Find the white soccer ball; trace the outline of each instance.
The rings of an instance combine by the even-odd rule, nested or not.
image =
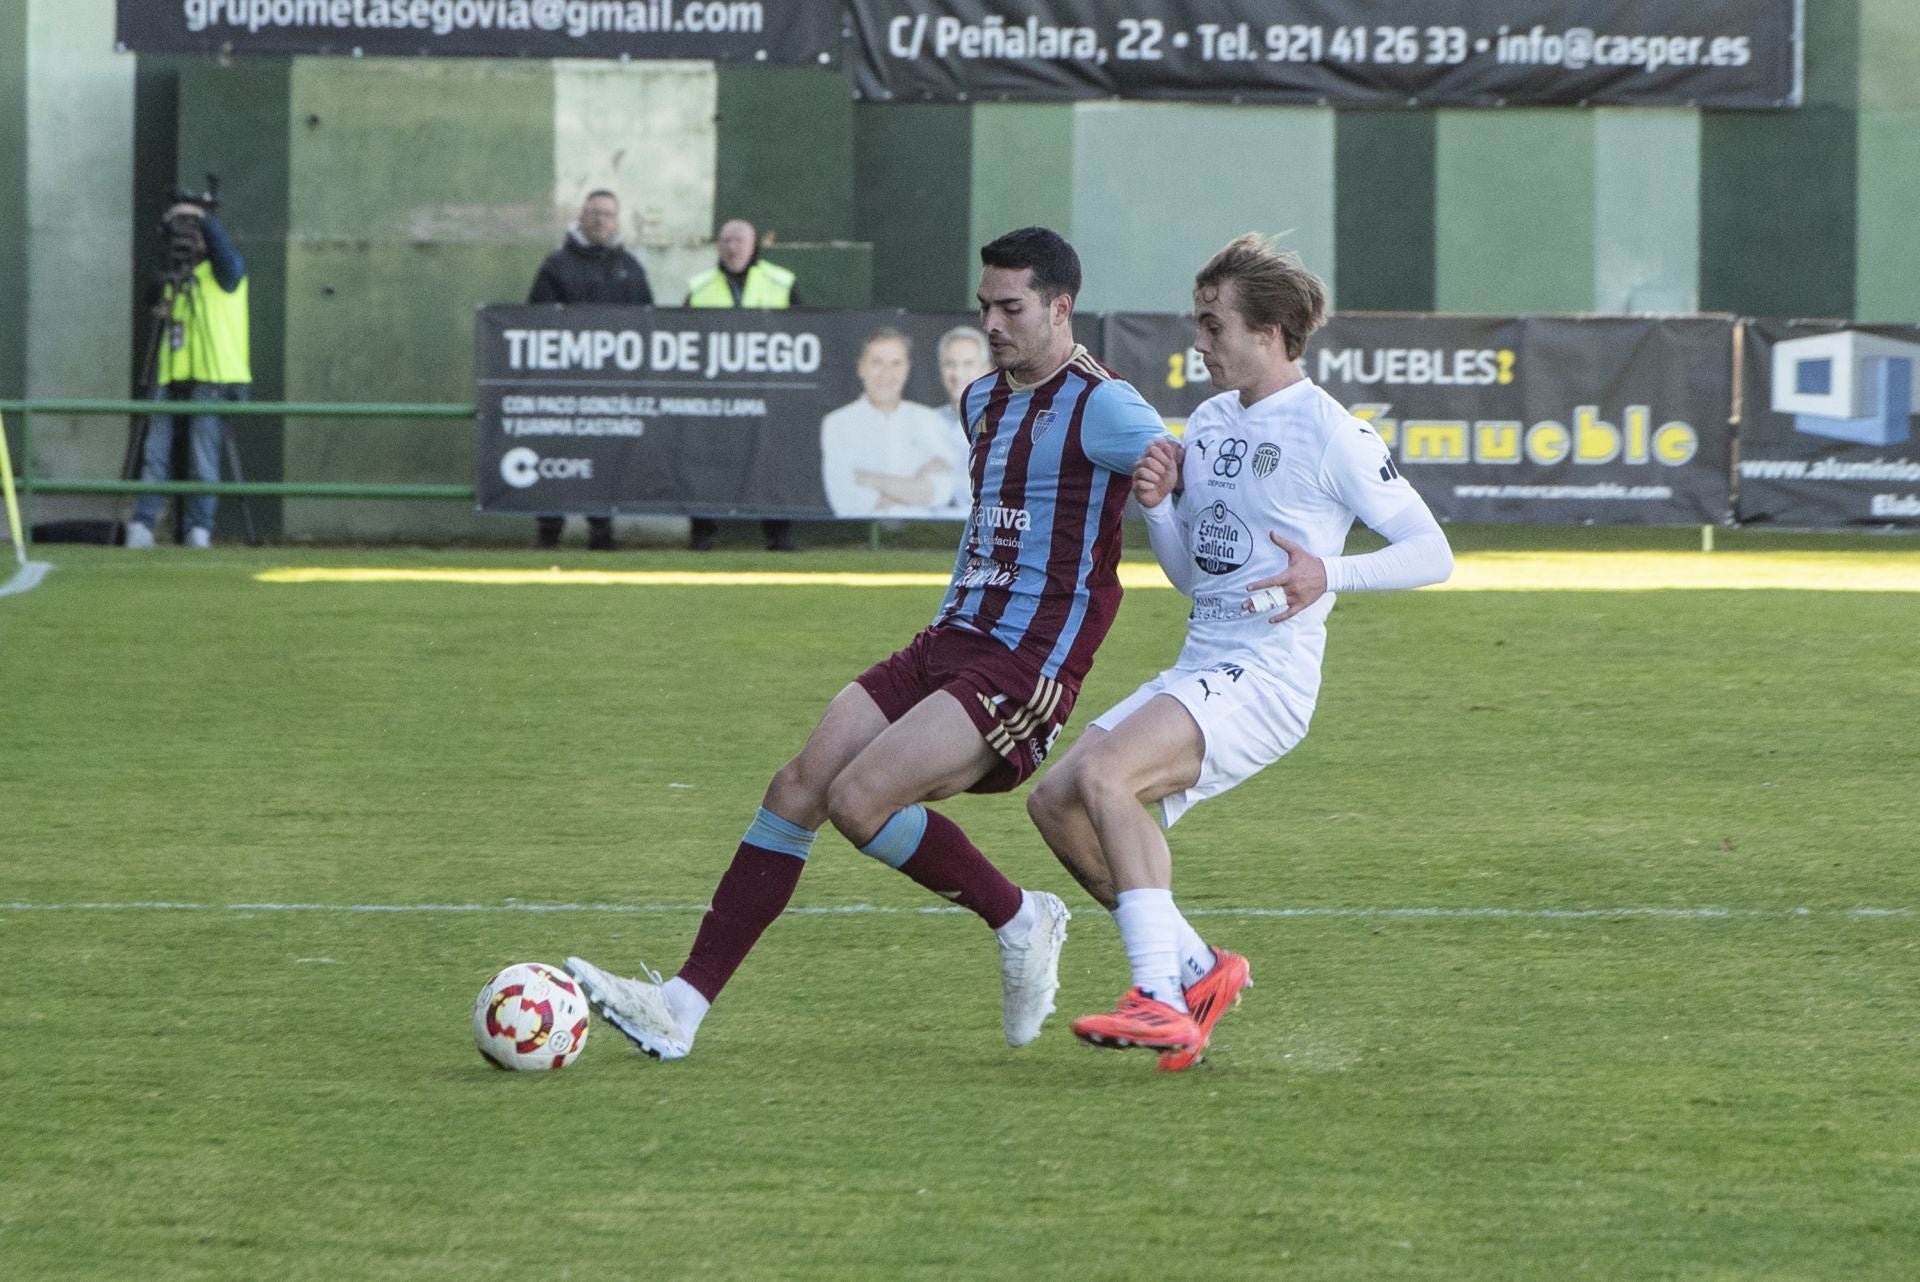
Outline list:
[[[586,1043],[589,1030],[589,1005],[577,982],[564,970],[539,963],[515,963],[498,972],[481,990],[474,1005],[471,1025],[479,1053],[498,1069],[520,1071],[559,1069],[576,1059]]]

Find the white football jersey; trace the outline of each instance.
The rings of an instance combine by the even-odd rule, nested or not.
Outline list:
[[[1282,573],[1289,558],[1268,536],[1276,532],[1322,558],[1339,556],[1356,517],[1376,529],[1410,504],[1425,504],[1399,472],[1381,437],[1309,379],[1302,380],[1247,407],[1233,391],[1206,400],[1186,421],[1183,487],[1173,510],[1191,559],[1192,608],[1186,642],[1176,666],[1182,669],[1210,668],[1220,664],[1252,664],[1268,670],[1310,701],[1318,692],[1327,618],[1336,597],[1332,591],[1282,625],[1267,621],[1286,607],[1275,590],[1273,606],[1249,613],[1242,609],[1252,582]]]

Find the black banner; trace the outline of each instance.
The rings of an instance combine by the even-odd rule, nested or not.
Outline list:
[[[966,515],[965,438],[950,401],[987,366],[984,342],[971,317],[893,312],[774,312],[535,306],[484,307],[476,324],[477,488],[483,511],[942,519]],[[1711,524],[1729,516],[1733,323],[1725,319],[1436,318],[1356,315],[1336,317],[1311,341],[1304,368],[1322,387],[1375,427],[1438,516],[1461,521],[1635,524]],[[1082,337],[1176,426],[1213,392],[1186,318],[1158,313],[1081,317]]]
[[[1303,364],[1309,376],[1381,434],[1410,480],[1441,519],[1482,522],[1642,524],[1717,523],[1729,515],[1733,322],[1723,318],[1452,318],[1338,315],[1311,339]],[[1117,314],[1106,318],[1106,361],[1127,375],[1171,422],[1178,422],[1215,392],[1192,343],[1192,321],[1167,315]]]
[[[900,313],[643,309],[607,306],[499,306],[480,309],[476,326],[477,490],[482,510],[527,513],[620,513],[940,519],[965,517],[969,503],[965,434],[950,403],[964,385],[989,369],[985,339],[968,317]]]
[[[120,49],[144,52],[206,51],[223,53],[570,57],[663,59],[761,60],[785,63],[837,62],[842,21],[837,6],[800,0],[118,0],[116,33]]]
[[[1798,105],[1801,99],[1801,0],[1135,0],[1131,5],[1095,0],[849,0],[857,91],[867,99],[907,101],[980,99],[1045,100],[1108,97],[1392,106],[1673,105],[1725,108],[1772,108]]]
[[[1740,522],[1768,522],[1790,527],[1897,526],[1920,528],[1920,448],[1913,439],[1913,414],[1920,409],[1920,327],[1848,326],[1753,320],[1743,325],[1743,387],[1736,511]]]

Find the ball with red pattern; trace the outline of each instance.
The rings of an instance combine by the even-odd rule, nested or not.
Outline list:
[[[482,1056],[497,1069],[517,1071],[560,1069],[573,1061],[585,1046],[589,1029],[589,1006],[577,982],[565,970],[540,963],[518,963],[501,970],[482,988],[474,1004],[472,1023],[476,1045]]]

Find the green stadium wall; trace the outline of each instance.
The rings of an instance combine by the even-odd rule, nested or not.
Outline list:
[[[1715,311],[1911,323],[1920,311],[1920,261],[1909,232],[1920,189],[1920,35],[1909,0],[1840,0],[1807,5],[1804,106],[1774,113],[1639,109],[1370,110],[1120,102],[889,105],[856,101],[844,68],[524,61],[139,57],[105,52],[112,0],[32,0],[0,8],[0,161],[27,178],[0,193],[0,293],[17,301],[15,322],[0,327],[0,393],[117,393],[141,329],[133,294],[150,269],[155,189],[175,177],[196,187],[210,168],[227,179],[228,219],[253,270],[257,393],[298,399],[465,401],[471,398],[471,310],[486,302],[518,300],[592,186],[615,188],[660,301],[677,304],[724,218],[752,219],[813,306],[969,307],[980,243],[1014,226],[1048,223],[1074,238],[1088,267],[1083,310],[1184,308],[1192,271],[1227,238],[1247,229],[1287,234],[1345,310],[1524,312]],[[471,471],[471,432],[456,424],[254,422],[241,430],[249,476],[295,480],[462,481]],[[266,531],[298,539],[522,539],[521,523],[480,519],[457,504],[291,501],[253,506]],[[36,285],[43,260],[70,262],[70,246],[101,237],[127,245],[114,270],[89,275],[83,297]],[[78,430],[49,424],[41,467],[98,474],[118,463],[85,457]],[[48,213],[79,202],[102,212],[70,230]],[[69,132],[90,142],[65,156],[57,141]]]

